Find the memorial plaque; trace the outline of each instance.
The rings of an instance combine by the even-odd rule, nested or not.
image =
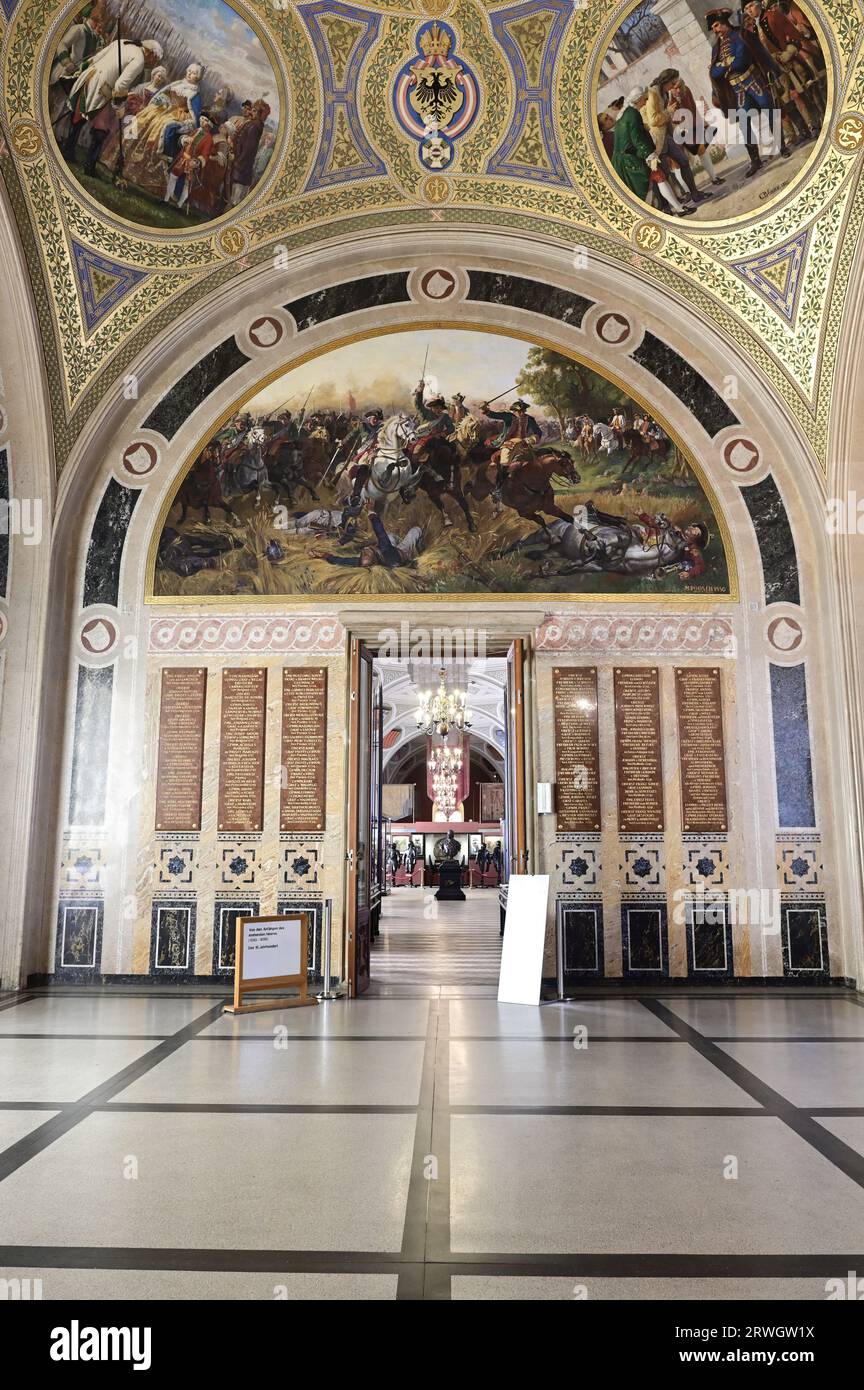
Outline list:
[[[553,673],[553,692],[556,786],[557,832],[593,832],[601,829],[598,723],[597,669],[592,667],[554,668]]]
[[[614,690],[619,834],[641,834],[662,832],[664,828],[661,742],[659,696],[659,672],[657,668],[614,668]]]
[[[682,831],[703,834],[726,832],[728,827],[727,795],[722,707],[721,678],[719,668],[675,668],[675,681],[682,804]]]
[[[201,827],[201,809],[207,669],[183,667],[162,670],[157,774],[155,827],[157,831],[199,831]]]
[[[283,669],[282,744],[281,748],[282,780],[280,825],[282,831],[319,831],[324,829],[326,816],[327,690],[327,668],[297,668]]]
[[[267,676],[266,668],[223,669],[219,767],[218,830],[238,834],[260,832],[263,828],[264,763]]]

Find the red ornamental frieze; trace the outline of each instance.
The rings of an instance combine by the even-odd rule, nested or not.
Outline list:
[[[729,618],[709,616],[617,616],[612,618],[596,615],[580,617],[551,617],[538,629],[537,650],[555,652],[575,650],[596,654],[613,652],[682,654],[693,653],[721,656],[728,651],[734,628]]]
[[[150,619],[149,648],[151,653],[211,652],[216,653],[301,653],[342,651],[345,640],[345,628],[335,619],[327,616],[300,616],[254,618],[218,617],[161,617]]]

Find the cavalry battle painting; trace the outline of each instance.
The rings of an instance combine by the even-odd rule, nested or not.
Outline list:
[[[620,388],[575,360],[520,340],[475,331],[450,329],[394,333],[342,347],[284,374],[235,413],[201,449],[171,500],[154,557],[153,598],[244,596],[522,594],[730,594],[730,569],[713,505],[686,458],[661,425]]]

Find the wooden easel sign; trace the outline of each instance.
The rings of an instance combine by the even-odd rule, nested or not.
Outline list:
[[[225,1006],[225,1012],[236,1014],[267,1009],[317,1005],[317,998],[307,996],[307,952],[310,914],[305,910],[283,916],[238,918],[236,929],[234,1002]],[[295,986],[300,993],[289,997],[256,998],[253,1002],[244,1003],[244,995],[283,990]]]

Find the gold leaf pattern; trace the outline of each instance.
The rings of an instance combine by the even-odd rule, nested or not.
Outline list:
[[[261,202],[231,218],[250,268],[268,258],[273,242],[300,249],[332,236],[335,220],[345,234],[414,225],[426,176],[414,149],[399,132],[391,104],[395,74],[414,53],[417,29],[431,14],[444,14],[478,80],[479,113],[447,172],[448,201],[434,214],[446,227],[505,227],[570,249],[575,241],[629,270],[634,264],[659,295],[674,294],[737,346],[780,397],[824,461],[831,395],[845,296],[864,219],[862,160],[851,139],[837,143],[838,118],[864,114],[864,72],[858,7],[845,0],[811,0],[825,24],[825,44],[833,65],[834,111],[804,177],[763,213],[735,225],[664,224],[658,246],[637,248],[632,237],[646,216],[628,202],[605,169],[590,111],[591,79],[624,5],[592,0],[573,11],[556,59],[551,108],[573,189],[483,173],[489,152],[500,145],[514,110],[515,82],[501,47],[492,37],[488,11],[507,10],[507,0],[363,0],[356,8],[381,16],[379,37],[367,56],[359,79],[357,113],[369,140],[387,165],[388,176],[347,181],[337,189],[304,193],[321,134],[322,109],[315,51],[292,6],[279,9],[263,0],[245,0],[274,47],[287,88],[287,134],[279,165]],[[59,468],[93,410],[141,352],[183,313],[244,271],[219,248],[220,227],[172,238],[113,222],[77,192],[42,125],[40,82],[59,8],[55,0],[21,0],[11,20],[0,24],[3,35],[0,170],[24,247],[43,344]],[[148,272],[147,280],[124,299],[122,313],[110,314],[87,339],[69,251],[70,236],[97,252]],[[735,271],[733,262],[780,248],[804,228],[811,229],[794,330],[779,312]],[[532,81],[536,79],[552,13],[541,8],[508,22]],[[360,28],[335,11],[321,17],[337,77],[344,77]],[[547,166],[542,109],[533,103],[513,158],[539,170]],[[344,117],[333,141],[332,167],[351,171],[358,157]]]

